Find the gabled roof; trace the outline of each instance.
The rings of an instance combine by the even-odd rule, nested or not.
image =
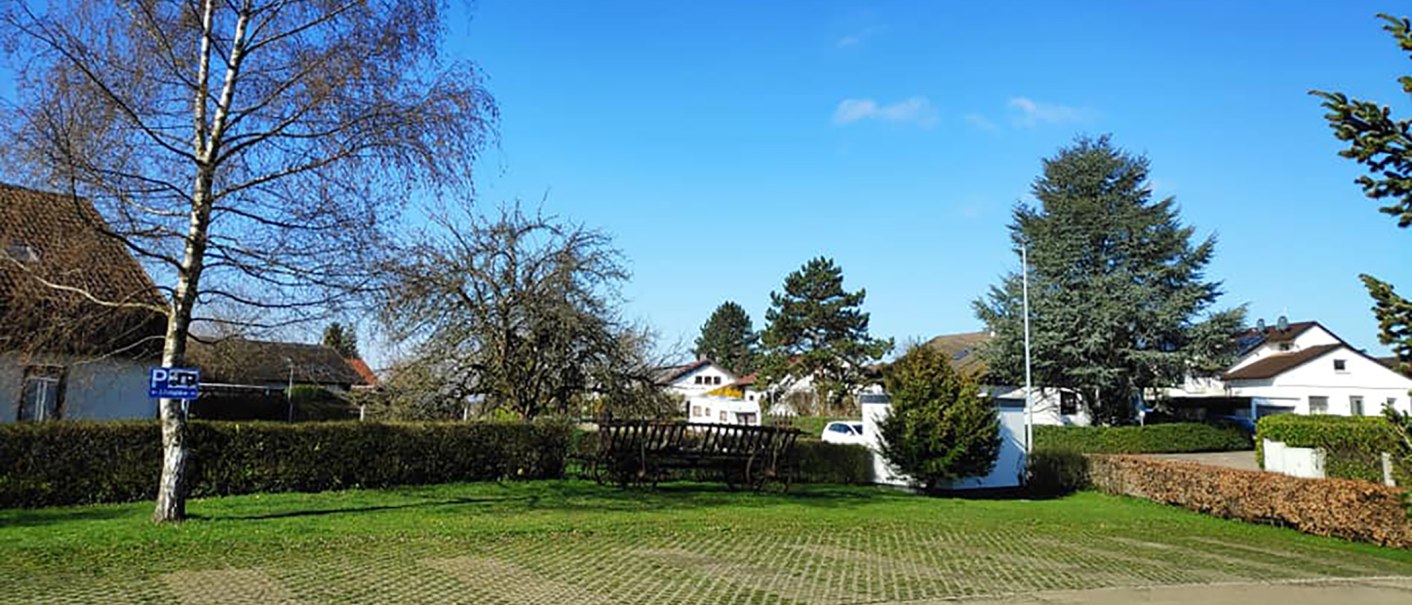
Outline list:
[[[757,380],[757,373],[751,373],[747,375],[739,378],[727,386],[732,387],[744,388],[753,386]]]
[[[712,361],[706,359],[702,359],[691,363],[660,368],[656,370],[656,377],[655,382],[659,385],[669,385],[684,376],[709,365],[713,365]]]
[[[1271,355],[1223,375],[1223,380],[1251,380],[1272,378],[1292,369],[1296,368],[1336,350],[1348,348],[1343,344],[1338,343],[1310,347],[1293,352]]]
[[[1265,343],[1274,343],[1289,342],[1315,326],[1323,327],[1315,321],[1289,322],[1285,329],[1281,330],[1276,327],[1267,327],[1263,330],[1253,327],[1236,335],[1235,339],[1237,343],[1237,356],[1244,356]],[[1325,332],[1333,333],[1325,328]]]
[[[68,354],[120,354],[137,357],[159,352],[165,329],[164,298],[121,240],[111,234],[103,218],[89,200],[0,183],[0,327],[0,350]],[[134,304],[156,308],[137,308]]]
[[[378,383],[377,375],[372,371],[365,361],[360,358],[345,359],[346,362],[362,380],[363,384],[370,386],[376,386]]]
[[[228,338],[210,342],[204,342],[194,339],[189,340],[187,362],[202,369],[202,383],[250,385],[278,384],[290,381],[292,369],[294,383],[347,386],[366,384],[364,380],[335,349],[323,345]]]
[[[938,350],[947,356],[953,369],[959,374],[969,377],[978,377],[984,375],[988,370],[988,366],[979,354],[978,348],[992,338],[987,331],[942,335],[937,336],[926,342],[925,346]]]

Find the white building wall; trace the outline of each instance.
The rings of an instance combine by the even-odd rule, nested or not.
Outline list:
[[[147,362],[124,359],[80,360],[54,356],[34,356],[23,358],[8,354],[0,356],[0,422],[14,422],[17,418],[18,407],[23,386],[24,367],[36,365],[60,365],[66,368],[63,407],[61,411],[62,419],[83,420],[146,419],[156,418],[156,405],[147,395]]]
[[[1294,413],[1310,414],[1309,401],[1310,396],[1328,397],[1328,414],[1350,415],[1352,397],[1363,397],[1363,416],[1380,416],[1385,403],[1391,399],[1395,408],[1404,412],[1412,411],[1412,402],[1408,394],[1412,387],[1412,380],[1345,347],[1330,352],[1270,379],[1229,381],[1228,386],[1232,396],[1253,398],[1255,405],[1291,406]],[[1334,370],[1334,360],[1343,360],[1345,371]]]
[[[1089,426],[1092,420],[1081,405],[1075,414],[1062,414],[1061,400],[1062,396],[1060,390],[1036,387],[1034,391],[1033,402],[1034,425]],[[1018,408],[1023,409],[1025,396],[1024,388],[1011,386],[986,387],[988,396],[999,402],[1002,408]]]
[[[692,423],[712,423],[761,425],[760,407],[758,401],[715,396],[700,395],[687,398],[687,411],[688,421]]]
[[[709,364],[681,376],[666,387],[669,392],[674,392],[688,398],[725,386],[735,381],[736,377],[728,371],[713,364]]]

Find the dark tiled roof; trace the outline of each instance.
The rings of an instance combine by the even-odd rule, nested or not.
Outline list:
[[[1412,364],[1403,365],[1398,357],[1395,356],[1377,357],[1376,361],[1394,371],[1408,376],[1412,378]]]
[[[937,336],[928,341],[925,346],[938,350],[947,356],[953,368],[961,375],[971,377],[979,377],[984,375],[989,368],[979,353],[979,347],[991,339],[990,333],[982,331],[977,332],[943,335]]]
[[[668,385],[683,376],[713,363],[709,360],[703,359],[687,364],[659,368],[656,372],[656,384],[661,385]]]
[[[364,380],[335,349],[323,345],[228,338],[211,342],[204,342],[193,339],[188,342],[187,362],[201,369],[203,383],[254,385],[284,383],[290,379],[291,365],[294,383],[348,386],[365,384]]]
[[[1318,325],[1315,321],[1290,322],[1283,331],[1275,327],[1268,327],[1263,330],[1253,328],[1237,334],[1235,338],[1238,345],[1237,355],[1245,355],[1266,342],[1273,343],[1289,342],[1307,330]]]
[[[79,290],[107,303],[138,303],[160,307],[166,303],[144,270],[120,240],[109,234],[106,223],[91,203],[81,198],[0,184],[0,327],[0,350],[73,354],[122,354],[126,356],[147,356],[159,351],[165,328],[165,315],[155,310],[101,305],[76,292],[52,288],[39,280]]]
[[[1309,347],[1298,351],[1273,355],[1269,356],[1227,373],[1222,377],[1226,380],[1246,380],[1271,378],[1284,372],[1302,365],[1335,350],[1343,348],[1346,346],[1338,343]]]

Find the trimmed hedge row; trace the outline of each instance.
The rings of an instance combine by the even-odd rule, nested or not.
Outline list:
[[[544,423],[390,423],[329,422],[308,424],[211,422],[191,422],[188,486],[193,497],[263,492],[304,491],[484,480],[561,478],[571,433],[569,425]],[[153,498],[161,466],[160,428],[156,422],[0,424],[0,508],[130,501]]]
[[[796,441],[794,453],[796,466],[792,480],[803,483],[828,483],[858,485],[870,485],[874,479],[873,454],[865,447],[858,445],[850,445],[827,443],[820,441],[800,439]]]
[[[1249,450],[1253,445],[1251,439],[1233,427],[1224,427],[1198,423],[1174,423],[1142,426],[1100,427],[1039,425],[1034,427],[1035,449],[1066,450],[1083,453],[1112,454],[1174,453]]]
[[[1094,488],[1107,493],[1142,498],[1224,518],[1286,526],[1308,533],[1405,548],[1412,547],[1412,524],[1403,505],[1401,490],[1359,481],[1336,479],[1301,479],[1277,474],[1216,467],[1188,462],[1119,455],[1089,456],[1089,481]]]
[[[1319,448],[1325,450],[1325,473],[1331,478],[1354,479],[1382,483],[1381,452],[1389,452],[1401,459],[1404,447],[1391,423],[1383,417],[1356,417],[1348,416],[1283,414],[1261,418],[1257,424],[1257,458],[1263,468],[1263,443],[1265,439],[1284,443],[1290,447]],[[1412,484],[1408,469],[1402,469],[1400,476],[1394,476],[1400,486]]]

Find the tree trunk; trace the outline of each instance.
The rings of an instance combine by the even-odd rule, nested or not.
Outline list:
[[[211,209],[212,178],[209,170],[201,170],[196,180],[188,234],[165,336],[162,363],[163,367],[178,367],[184,364],[190,323],[197,296],[199,280],[203,267]],[[173,522],[185,519],[186,478],[185,471],[188,453],[186,448],[187,422],[179,400],[163,399],[159,403],[162,428],[163,465],[153,518],[155,522]]]

